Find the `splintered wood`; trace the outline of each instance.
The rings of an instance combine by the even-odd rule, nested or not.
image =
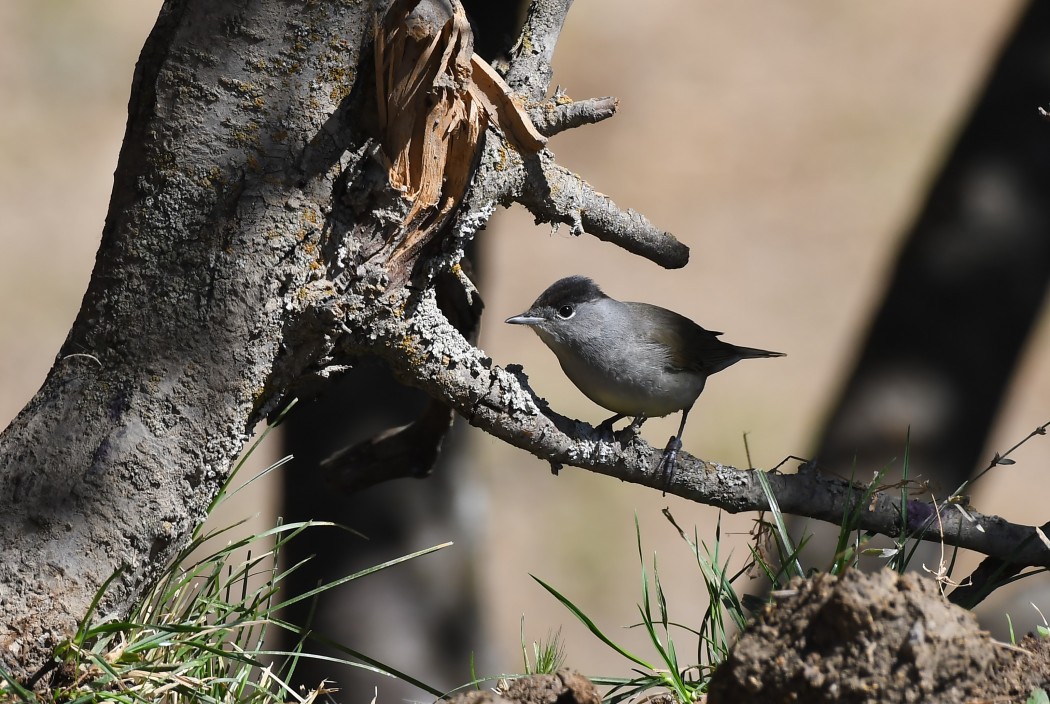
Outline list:
[[[523,108],[514,102],[504,81],[481,59],[473,54],[472,32],[460,2],[452,1],[452,16],[441,15],[442,4],[418,0],[395,0],[375,30],[376,91],[381,140],[391,186],[400,191],[410,205],[399,229],[388,241],[385,253],[391,266],[411,265],[423,246],[443,228],[465,195],[484,130],[490,121],[499,126],[513,147],[525,153],[541,150],[546,140],[536,131]]]

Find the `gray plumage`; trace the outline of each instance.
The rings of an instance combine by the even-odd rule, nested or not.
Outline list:
[[[570,276],[554,283],[540,295],[526,312],[508,319],[508,323],[529,325],[556,355],[566,375],[586,395],[597,404],[624,416],[660,417],[690,407],[703,389],[707,377],[743,359],[784,356],[777,352],[738,346],[719,340],[720,332],[710,331],[674,312],[651,304],[618,301],[606,295],[591,279],[581,276]]]
[[[683,415],[677,438],[671,438],[668,449],[671,473],[688,412],[704,387],[707,377],[744,359],[785,356],[781,353],[733,345],[719,339],[720,332],[710,331],[674,312],[651,304],[618,301],[606,295],[591,279],[581,276],[570,276],[555,282],[541,294],[527,311],[507,319],[507,323],[529,325],[555,354],[565,374],[590,400],[618,414],[605,423],[627,416],[635,417],[635,427],[648,417],[659,417],[683,410]]]

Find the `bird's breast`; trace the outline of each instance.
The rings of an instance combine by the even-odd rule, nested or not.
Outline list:
[[[567,346],[551,345],[566,376],[592,401],[616,413],[632,416],[661,417],[690,407],[703,389],[706,376],[692,371],[673,370],[659,358],[650,356],[641,360],[638,355],[618,358],[614,355],[607,355],[598,360],[588,359]]]

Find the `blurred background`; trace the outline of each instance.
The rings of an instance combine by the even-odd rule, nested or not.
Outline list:
[[[561,134],[549,144],[559,160],[623,206],[636,209],[692,247],[690,266],[670,272],[592,238],[536,225],[523,209],[500,210],[482,235],[479,286],[487,306],[479,345],[499,364],[522,363],[536,391],[561,413],[595,423],[607,417],[563,377],[553,356],[529,330],[501,324],[560,276],[583,272],[616,297],[671,307],[738,344],[785,351],[785,359],[748,361],[712,378],[691,416],[683,446],[690,454],[746,467],[745,433],[754,467],[771,467],[787,456],[815,453],[882,302],[902,246],[1023,8],[1019,2],[976,0],[886,0],[876,3],[673,0],[639,7],[629,0],[577,0],[558,47],[554,81],[575,98],[616,95],[621,109],[611,121]],[[528,576],[537,575],[579,604],[596,622],[648,656],[642,634],[621,628],[636,621],[640,589],[634,522],[637,514],[646,553],[656,553],[675,620],[696,624],[707,603],[694,559],[659,511],[667,505],[681,525],[712,541],[718,511],[568,468],[554,478],[547,464],[461,424],[453,489],[431,492],[426,481],[402,480],[374,490],[405,499],[404,511],[387,511],[383,521],[397,524],[429,501],[448,506],[452,521],[420,532],[414,549],[451,539],[463,568],[455,585],[429,588],[425,569],[446,559],[442,553],[419,565],[420,589],[404,596],[419,610],[448,588],[479,605],[476,628],[464,637],[483,673],[521,671],[519,626],[523,614],[530,642],[561,626],[571,665],[588,674],[625,675],[630,667],[593,639]],[[135,60],[161,4],[155,0],[15,0],[0,4],[0,427],[6,425],[38,389],[75,315],[89,278],[108,202]],[[980,441],[982,464],[1050,418],[1050,323],[1044,311],[1035,318],[1001,400],[985,410],[995,418],[987,438],[969,433],[958,442]],[[976,509],[1030,525],[1047,521],[1041,500],[1050,442],[1040,437],[1017,451],[1014,466],[997,468],[973,492]],[[350,585],[340,594],[361,613],[342,616],[362,633],[350,646],[425,679],[405,641],[424,651],[445,647],[413,638],[411,619],[378,627],[397,631],[403,643],[368,647],[365,599]],[[1036,577],[980,607],[985,626],[1003,634],[1007,609],[1020,633],[1042,621],[1026,602],[1050,611],[1046,579]],[[905,393],[882,406],[880,431],[892,454],[855,468],[861,480],[903,454],[905,432],[915,423]],[[233,518],[259,513],[257,527],[271,526],[280,510],[275,481],[242,499]],[[722,516],[722,532],[741,565],[754,516]],[[678,426],[675,417],[647,423],[642,436],[661,447]],[[469,659],[457,655],[460,670],[433,675],[439,687],[469,680]],[[312,473],[317,467],[301,456],[285,472]],[[1048,86],[1031,101],[1029,119],[1050,96]],[[974,329],[971,335],[995,339],[993,326]],[[282,454],[275,433],[267,458]],[[979,281],[971,287],[996,288],[1000,281]],[[352,525],[367,534],[380,524]],[[381,702],[389,685],[379,680]]]

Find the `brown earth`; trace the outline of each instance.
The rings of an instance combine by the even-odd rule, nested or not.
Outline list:
[[[1050,640],[1029,635],[1018,647],[998,642],[980,629],[973,614],[948,602],[940,593],[934,580],[912,573],[901,576],[889,569],[869,574],[851,569],[840,578],[822,573],[808,580],[795,580],[789,588],[778,593],[737,642],[729,659],[714,673],[706,703],[771,704],[782,702],[871,704],[891,702],[1026,702],[1034,689],[1050,684]],[[594,687],[578,673],[564,672],[515,680],[500,692],[476,691],[452,699],[458,704],[556,704],[600,702]],[[647,701],[674,701],[659,693]]]
[[[941,596],[934,580],[909,573],[902,577],[889,570],[868,574],[853,570],[838,578],[824,574],[795,583],[768,606],[739,639],[729,660],[715,673],[709,693],[709,703],[842,702],[1025,702],[1033,689],[1050,683],[1050,645],[1046,639],[1026,638],[1019,648],[996,641],[980,628],[973,614],[953,605]]]
[[[498,691],[486,690],[477,690],[463,693],[448,700],[452,704],[506,704],[513,702],[520,704],[601,704],[601,696],[593,684],[584,676],[574,671],[562,670],[555,674],[538,675],[512,680]]]
[[[895,702],[1026,702],[1034,689],[1050,684],[1050,640],[1029,635],[1018,647],[996,641],[979,628],[975,615],[948,602],[940,593],[934,580],[912,573],[902,576],[888,569],[871,574],[852,569],[839,578],[824,573],[807,580],[796,580],[760,613],[737,642],[729,659],[716,671],[706,700],[707,704],[734,704],[792,702],[861,704]],[[598,704],[600,697],[592,684],[580,674],[567,671],[513,680],[497,691],[472,691],[451,699],[457,704],[572,704]],[[667,694],[654,694],[645,701],[673,702]]]

